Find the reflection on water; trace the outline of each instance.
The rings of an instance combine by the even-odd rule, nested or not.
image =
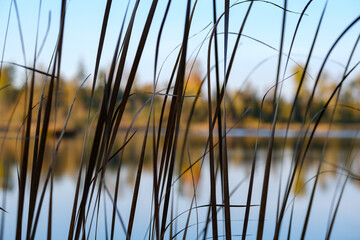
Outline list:
[[[309,239],[323,238],[328,226],[329,214],[334,207],[333,198],[339,195],[339,190],[346,174],[341,168],[347,168],[348,161],[352,161],[351,172],[354,176],[360,176],[360,166],[357,152],[353,150],[354,140],[350,138],[328,138],[326,151],[322,151],[326,140],[319,135],[313,142],[303,165],[301,173],[297,175],[297,182],[289,201],[280,238],[287,238],[291,208],[294,207],[291,238],[296,240],[300,236],[311,190],[320,159],[324,160],[312,210],[307,235]],[[197,184],[196,195],[196,205],[201,207],[192,210],[188,232],[189,239],[195,239],[201,232],[207,213],[207,208],[200,206],[209,204],[210,195],[208,158],[206,154],[203,162],[201,157],[204,153],[207,139],[200,134],[190,136],[186,149],[188,154],[185,155],[181,166],[176,166],[175,176],[179,176],[192,164],[197,161],[190,171],[186,171],[178,181],[174,181],[174,197],[172,212],[173,217],[179,215],[176,223],[171,229],[173,234],[180,231],[179,238],[181,238],[188,214],[194,192],[193,186]],[[53,226],[53,238],[58,239],[65,239],[67,235],[83,144],[83,135],[75,138],[64,139],[58,152],[54,167]],[[228,148],[231,200],[231,204],[242,205],[246,203],[249,173],[254,155],[255,137],[245,137],[235,130],[233,135],[228,138]],[[273,235],[276,216],[278,189],[281,180],[283,192],[289,172],[296,143],[296,138],[289,138],[283,152],[283,138],[277,137],[275,143],[270,180],[270,185],[264,237],[269,240]],[[1,189],[2,197],[6,190],[6,201],[1,205],[8,211],[5,215],[5,239],[14,238],[17,209],[17,162],[20,150],[15,141],[7,141],[4,150],[1,154],[6,164],[0,164]],[[356,219],[359,213],[360,188],[359,181],[352,179],[346,185],[332,237],[336,239],[360,239],[360,222]],[[139,132],[126,147],[123,154],[118,203],[119,212],[125,224],[127,224],[132,198],[133,189],[140,152],[139,148],[143,135]],[[145,154],[144,170],[140,187],[140,192],[135,219],[133,239],[141,239],[147,236],[152,203],[152,181],[151,140]],[[257,163],[253,204],[258,205],[260,201],[263,171],[267,149],[267,138],[259,138],[257,153]],[[97,235],[104,239],[111,224],[112,197],[104,193],[99,213]],[[232,228],[235,240],[241,235],[244,215],[244,208],[232,208]],[[104,179],[107,188],[113,195],[119,157],[118,155],[111,161]],[[39,228],[36,237],[46,238],[47,213],[50,196],[46,196],[41,214]],[[259,208],[255,206],[251,210],[248,235],[250,240],[256,237],[257,220]],[[115,237],[125,237],[120,224],[117,219]],[[219,211],[219,234],[224,234],[222,211]],[[48,169],[52,152],[46,152],[44,171]],[[93,226],[89,236],[92,240],[95,236],[95,227]],[[221,190],[218,190],[217,202],[221,203]],[[217,176],[217,188],[221,188],[220,177]],[[114,148],[119,148],[122,142],[120,140]],[[9,181],[4,183],[6,173]],[[349,132],[344,133],[336,133],[349,136]],[[49,139],[49,146],[54,143]]]

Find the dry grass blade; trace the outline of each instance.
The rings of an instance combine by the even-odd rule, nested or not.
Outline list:
[[[210,48],[209,46],[208,56],[207,73],[208,79],[207,83],[208,95],[208,114],[209,144],[209,168],[210,174],[209,172],[210,180],[210,201],[211,211],[212,227],[212,231],[213,239],[217,239],[218,237],[218,233],[216,205],[216,189],[215,166],[215,162],[213,145],[213,132],[212,115],[211,94],[210,71]],[[221,100],[218,99],[218,105]],[[210,208],[209,211],[210,213]]]
[[[306,5],[303,10],[300,16],[295,29],[294,32],[290,46],[288,56],[286,60],[285,66],[284,69],[284,77],[289,63],[291,53],[292,53],[293,48],[300,24],[306,11],[312,2],[314,0],[310,0]],[[298,97],[301,86],[299,86],[297,91],[296,96],[294,99],[294,103],[291,108],[290,113],[290,115],[287,122],[283,144],[282,159],[283,159],[286,144],[290,125],[294,111],[296,102]],[[276,215],[277,221],[279,218],[280,204],[282,180],[282,170],[281,173],[279,183],[278,199],[277,206],[277,217]],[[291,225],[291,221],[290,219],[289,234],[290,236]],[[281,168],[283,168],[283,161],[281,163]]]
[[[342,216],[354,217],[344,210],[348,190],[360,182],[360,174],[356,171],[360,142],[360,131],[357,127],[360,111],[356,101],[360,84],[359,73],[360,62],[356,58],[360,37],[356,30],[360,17],[346,4],[341,5],[352,20],[340,19],[337,26],[332,25],[333,12],[327,0],[322,3],[310,0],[304,2],[267,0],[181,1],[137,1],[126,0],[121,3],[107,0],[91,5],[86,12],[65,1],[47,4],[40,0],[31,8],[33,15],[22,12],[24,5],[17,0],[8,0],[4,4],[0,67],[0,101],[5,103],[0,109],[5,114],[0,117],[0,185],[1,190],[0,225],[0,239],[14,237],[18,239],[57,238],[58,234],[70,240],[101,238],[113,240],[117,238],[153,240],[174,239],[245,239],[250,236],[260,240],[270,237],[277,239],[298,237],[304,239],[318,229],[310,224],[313,217],[327,216],[326,239],[340,236],[338,222]],[[315,207],[318,199],[325,197],[319,187],[324,179],[326,187],[331,176],[338,178],[326,191],[334,190],[327,214]],[[72,19],[81,17],[86,25],[79,25],[82,39],[72,34],[75,26]],[[84,55],[78,67],[69,65],[78,58],[77,51]],[[80,51],[87,43],[96,48]],[[66,221],[59,224],[59,210]],[[86,77],[89,63],[93,72]],[[14,218],[15,222],[10,229],[8,221]],[[334,81],[339,68],[342,75]],[[67,199],[59,204],[65,191]],[[90,75],[92,82],[84,85]],[[14,200],[16,196],[16,206],[8,203]],[[277,28],[279,35],[271,35]],[[52,22],[52,13],[58,21]]]
[[[49,89],[48,98],[46,103],[41,134],[40,141],[39,149],[34,149],[34,154],[37,154],[37,163],[36,170],[34,178],[34,188],[32,193],[34,196],[34,200],[33,204],[35,204],[37,191],[41,172],[42,164],[44,156],[49,123],[52,104],[54,85],[55,78],[51,77]],[[55,72],[57,71],[57,80],[60,76],[60,69],[62,46],[63,40],[63,36],[65,21],[65,17],[66,1],[62,1],[61,14],[61,20],[59,34],[59,38],[58,43],[52,75],[55,76]],[[31,221],[28,226],[27,236],[30,237],[32,223],[31,225]],[[31,239],[35,236],[36,227],[34,226]],[[41,208],[41,204],[39,204],[38,210],[39,212]],[[32,221],[32,218],[28,220]]]
[[[336,206],[332,217],[326,234],[326,238],[327,240],[330,238],[333,228],[336,216],[337,216],[338,211],[340,204],[345,188],[347,182],[349,178],[349,173],[346,177],[340,192]],[[360,34],[356,41],[353,49],[350,55],[348,63],[344,72],[343,80],[346,77],[347,75],[346,71],[350,63],[356,48],[358,44],[360,39]],[[337,102],[336,103],[337,105]]]
[[[51,240],[52,232],[52,218],[53,200],[53,174],[51,174],[50,186],[49,201],[49,210],[47,230],[47,239],[50,240]]]
[[[157,160],[159,148],[160,133],[161,129],[161,120],[159,126],[159,135],[158,142],[156,142],[155,117],[155,111],[154,109],[153,118],[153,186],[154,192],[153,196],[154,200],[154,223],[155,229],[156,239],[159,240],[160,236],[160,232],[159,207],[159,186],[157,182],[158,180]],[[167,4],[163,19],[162,20],[157,39],[155,51],[154,73],[153,86],[153,91],[155,92],[157,84],[156,76],[158,60],[158,56],[160,47],[160,42],[164,27],[172,1],[169,0]],[[163,105],[165,108],[165,99]],[[169,87],[167,91],[168,94]],[[149,238],[151,235],[149,233]],[[167,95],[164,96],[167,98]]]
[[[223,200],[225,207],[225,225],[226,239],[229,240],[231,239],[231,223],[230,208],[229,187],[228,164],[227,152],[226,129],[226,96],[223,100],[223,127],[219,120],[219,132],[223,131],[223,134],[219,135],[222,143],[220,147],[221,151],[220,150],[221,160],[221,165],[223,193]],[[229,24],[229,14],[230,2],[227,0],[225,2],[225,10],[224,27],[225,31],[224,38],[224,76],[226,79],[226,74],[227,54],[228,46]],[[225,80],[224,89],[225,94],[226,92],[226,82]],[[218,119],[221,119],[221,115],[219,112]],[[224,138],[220,137],[224,134]],[[219,92],[219,90],[216,91]]]
[[[28,217],[27,232],[27,238],[31,237],[30,236],[31,227],[33,219],[33,215],[35,210],[35,206],[39,182],[42,166],[42,158],[38,163],[38,155],[39,139],[36,137],[34,142],[33,159],[32,171],[31,180],[30,194],[29,209]],[[36,37],[35,49],[34,58],[33,68],[35,69],[37,57],[37,50],[38,38],[40,18],[42,1],[40,1],[39,6],[38,19]],[[39,105],[39,109],[37,119],[35,137],[40,135],[40,130],[42,107],[42,99]],[[32,78],[35,79],[35,73],[33,70]],[[44,92],[44,86],[43,88],[42,97]],[[50,211],[49,214],[50,216]]]
[[[9,11],[7,21],[6,28],[5,32],[4,41],[2,52],[0,66],[0,75],[1,77],[1,73],[3,68],[3,63],[5,52],[7,40],[8,33],[10,20],[12,10],[12,6],[13,2],[12,0],[10,4]]]
[[[339,84],[338,84],[330,97],[324,106],[324,107],[319,116],[315,124],[314,128],[312,132],[307,146],[306,147],[304,154],[304,159],[309,147],[309,145],[315,132],[318,125],[325,111],[333,97],[334,97],[337,91],[339,95],[342,84],[345,80],[347,75],[347,71],[349,67],[353,55],[359,41],[359,36],[357,40],[355,43],[344,71],[343,77]],[[305,237],[306,232],[309,219],[314,196],[318,180],[318,177],[316,177],[313,187],[308,207],[305,219],[301,238],[304,239]],[[337,43],[352,25],[350,25],[339,37],[335,42],[329,51],[327,56],[329,56],[332,50],[333,50]],[[324,62],[321,69],[318,77],[317,80],[320,78],[320,75],[323,67],[326,62],[327,58],[325,58]],[[337,96],[335,107],[333,111],[331,120],[332,120],[336,107],[338,101],[338,97]],[[319,174],[321,167],[322,163],[322,159],[319,163],[318,172]],[[354,20],[353,24],[357,22],[355,21]],[[358,20],[360,19],[359,17]]]
[[[28,101],[28,108],[27,112],[28,112],[26,123],[25,134],[25,141],[23,146],[20,175],[19,192],[18,208],[17,225],[16,239],[21,239],[22,225],[22,221],[24,201],[25,188],[27,175],[27,169],[29,156],[30,140],[30,136],[32,116],[32,108],[34,95],[35,75],[35,71],[33,71],[31,77],[30,89],[29,90],[30,95]],[[20,31],[21,35],[21,39],[23,40],[21,31],[20,20],[18,9],[16,1],[15,2],[15,7]],[[33,67],[35,70],[36,60],[37,42],[38,34],[37,30],[36,37],[36,42],[34,58]],[[38,23],[38,29],[39,27],[39,23],[41,4],[40,0]],[[35,199],[34,198],[34,193],[31,194],[31,200]],[[31,225],[31,221],[32,220],[28,221],[28,226]],[[35,156],[37,153],[37,148],[34,152]],[[33,207],[29,211],[30,214],[33,210]],[[24,54],[25,53],[24,46],[22,45]],[[25,54],[24,55],[24,59],[26,59]],[[36,157],[34,161],[36,163]]]
[[[22,51],[24,63],[25,65],[27,61],[26,58],[25,44],[23,34],[20,18],[20,17],[17,1],[15,0],[13,0],[14,5],[15,9],[16,17],[17,20],[19,33],[20,37]]]
[[[134,211],[132,215],[135,215],[136,203],[140,184],[142,169],[142,165],[143,165],[146,147],[148,131],[149,131],[149,125],[151,117],[151,112],[153,101],[153,96],[146,101],[140,109],[137,114],[140,113],[149,100],[152,100],[149,112],[149,114],[145,131],[140,159],[138,167],[138,169],[135,186],[133,198],[133,202],[134,206],[131,211]],[[120,169],[121,161],[119,164],[117,179],[117,183],[115,193],[116,191],[117,194]],[[131,129],[132,125],[134,122],[137,115],[136,115],[127,132],[125,139],[126,139],[130,129]],[[129,227],[126,233],[127,237],[129,234]],[[129,221],[129,225],[127,225],[130,226],[130,219]],[[130,231],[130,235],[131,235],[131,229]],[[113,222],[112,227],[114,224]]]
[[[112,0],[108,0],[105,9],[102,24],[101,32],[98,47],[97,55],[95,64],[93,81],[90,98],[90,99],[87,122],[85,127],[86,131],[85,133],[87,133],[88,126],[89,124],[91,111],[93,102],[93,98],[96,85],[99,67],[103,49],[104,41],[106,33],[109,16],[112,3]],[[73,225],[75,214],[75,208],[77,204],[77,197],[75,197],[73,206],[72,223],[70,227],[70,233],[72,236],[73,229]],[[84,139],[83,149],[83,153],[84,155],[84,150],[86,146],[86,142],[87,134],[85,134]],[[101,145],[100,156],[103,150],[103,145]],[[80,168],[81,170],[83,165],[83,161],[81,161]],[[94,190],[95,184],[92,189],[91,197]],[[77,187],[77,191],[76,196],[77,196],[78,196],[78,192],[79,190]],[[81,179],[81,173],[79,173],[79,179]],[[99,187],[99,195],[101,191],[101,187]],[[99,160],[97,166],[99,166],[100,162]],[[81,157],[84,158],[84,156]]]
[[[196,212],[197,222],[199,222],[198,217],[199,219],[198,214],[197,207],[198,207],[197,203],[196,192],[196,186],[194,178],[194,176],[192,168],[190,168],[192,181],[193,189],[194,192],[192,200],[190,205],[190,209],[192,209],[193,202],[194,204],[195,202]],[[185,231],[183,236],[183,240],[185,240],[187,235],[187,231],[189,224],[191,213],[191,211],[189,211],[189,212],[186,223],[185,227]],[[189,163],[191,166],[191,159],[189,149],[188,150],[188,157]],[[197,227],[197,239],[198,237],[198,225]]]
[[[96,144],[94,144],[92,148],[89,163],[85,177],[84,188],[82,199],[80,203],[79,210],[79,215],[78,220],[76,226],[75,239],[79,239],[80,230],[84,216],[86,202],[89,189],[93,171],[95,166],[95,162],[98,152],[98,148],[94,146]],[[103,124],[105,121],[107,99],[106,98],[107,94],[104,94],[104,98],[102,104],[97,126],[96,129],[94,139],[94,143],[96,143],[100,142],[100,139],[102,134],[103,128]],[[72,239],[73,234],[71,230],[76,225],[71,225],[70,227],[69,238]]]
[[[112,1],[108,0],[106,6],[104,14],[103,21],[100,38],[95,67],[94,82],[92,89],[90,100],[90,104],[88,114],[87,127],[89,123],[90,115],[90,114],[95,85],[96,80],[98,74],[97,74],[99,67],[103,47],[104,43],[104,39],[106,34],[107,25],[111,7]],[[81,162],[79,170],[77,183],[74,201],[70,226],[68,238],[72,238],[73,233],[74,229],[75,216],[78,199],[80,183],[84,157],[84,152],[86,145],[87,134],[85,134],[84,139]],[[118,48],[119,42],[118,40],[117,48]],[[115,61],[113,61],[113,65],[115,65]],[[123,23],[122,28],[124,25],[124,20]],[[126,14],[128,9],[127,7],[126,12]],[[117,52],[117,49],[116,51],[115,56]],[[104,85],[106,86],[106,82]],[[120,40],[120,35],[119,38]]]
[[[288,132],[289,127],[291,119],[295,109],[296,104],[301,88],[302,88],[305,77],[310,61],[313,51],[318,35],[319,31],[325,11],[326,7],[326,5],[325,5],[317,27],[317,28],[307,59],[297,90],[293,103],[291,110],[289,119],[287,125],[287,129],[286,131]],[[289,177],[285,191],[285,194],[281,209],[277,221],[274,238],[277,239],[279,236],[280,228],[283,217],[286,204],[295,175],[297,167],[299,162],[295,159],[295,165],[294,165],[292,174]],[[303,12],[304,13],[308,6],[307,4]],[[300,21],[301,19],[298,20]]]
[[[104,199],[104,214],[105,230],[105,239],[107,240],[109,239],[108,234],[108,230],[107,215],[107,210],[106,203],[106,199]]]
[[[77,91],[72,102],[67,114],[65,122],[60,134],[59,138],[54,150],[53,151],[52,158],[51,160],[49,169],[48,169],[41,195],[39,201],[38,207],[36,215],[31,234],[31,239],[33,239],[34,238],[37,227],[38,222],[41,210],[41,208],[45,194],[48,182],[51,180],[52,176],[53,167],[56,156],[56,154],[59,150],[60,144],[64,136],[65,130],[67,126],[70,117],[76,98],[78,95],[81,88],[85,83],[85,81],[89,78],[86,78],[80,86]]]
[[[169,130],[171,131],[166,131],[164,140],[165,144],[163,147],[160,163],[160,167],[157,184],[159,189],[162,182],[160,194],[160,198],[162,196],[165,186],[166,180],[167,170],[169,166],[169,162],[171,150],[171,146],[173,143],[173,130]],[[172,87],[171,86],[173,81],[180,62],[184,47],[183,42],[178,46],[180,49],[175,62],[168,85],[162,107],[160,116],[156,146],[159,147],[161,133],[162,127],[162,122],[165,115],[165,109],[167,101],[167,96],[169,92]],[[189,19],[189,26],[191,25],[192,21],[195,11],[198,0],[196,0],[193,5]],[[172,129],[172,121],[168,121],[166,129]],[[186,96],[184,95],[181,99],[181,106],[184,100],[182,98]],[[158,151],[156,149],[155,155],[157,158]],[[190,36],[186,39],[189,40]],[[185,88],[183,92],[185,94]],[[173,94],[174,97],[177,94]],[[175,51],[176,47],[173,51]],[[165,63],[166,59],[164,62]]]
[[[26,128],[24,147],[22,152],[22,156],[20,174],[19,194],[18,207],[17,228],[17,234],[16,239],[21,239],[22,220],[25,190],[26,180],[27,175],[28,157],[29,153],[30,137],[32,113],[32,108],[33,92],[34,82],[33,84],[34,79],[33,79],[31,84],[30,91],[30,97],[28,107],[28,115],[26,123]]]
[[[251,202],[253,187],[256,165],[257,157],[257,152],[259,136],[260,127],[261,119],[261,114],[263,109],[263,105],[266,97],[275,86],[275,85],[269,89],[263,97],[260,108],[260,113],[258,122],[258,126],[257,130],[256,139],[254,150],[254,155],[251,168],[249,185],[248,192],[246,208],[245,213],[243,231],[242,235],[242,239],[245,239],[247,235],[247,226],[248,226],[250,210]],[[286,80],[285,78],[282,82]]]
[[[217,26],[216,28],[217,23],[216,2],[213,0],[212,8],[213,10],[213,15],[214,37],[214,47],[215,67],[216,89],[216,100],[217,102],[221,102],[220,93],[220,86],[219,65],[219,55],[217,33]],[[222,122],[221,115],[220,110],[217,116],[218,128],[218,135],[219,139],[223,139],[222,132]],[[221,168],[223,166],[222,161],[223,163],[223,152],[222,154],[223,148],[223,141],[219,141],[219,160]],[[225,27],[228,33],[229,10],[228,1],[226,1],[226,5],[225,9],[226,13]],[[224,69],[226,69],[226,65],[227,45],[227,35],[225,41],[225,34],[224,36],[224,44],[226,44],[224,51]],[[207,225],[206,223],[205,229],[207,229]],[[221,177],[223,173],[221,170]],[[210,208],[208,213],[209,215],[210,213]],[[206,233],[205,232],[204,237],[206,237]],[[209,219],[209,216],[206,218]],[[220,178],[223,179],[223,177]]]
[[[262,239],[263,237],[264,222],[265,218],[267,201],[268,192],[268,188],[270,175],[270,170],[272,159],[273,147],[274,141],[274,137],[278,114],[279,105],[279,101],[275,101],[278,97],[277,92],[279,81],[280,72],[282,55],[283,44],[285,31],[286,15],[286,11],[284,10],[283,12],[282,27],[280,45],[279,58],[277,68],[277,72],[275,88],[273,100],[273,107],[275,111],[274,113],[272,126],[271,129],[271,135],[269,141],[268,150],[266,159],[266,163],[264,173],[263,183],[262,187],[261,202],[259,213],[258,227],[257,232],[257,239]],[[287,0],[284,0],[284,9],[288,9],[287,8]],[[280,92],[279,99],[280,99],[281,94]]]
[[[107,84],[107,94],[105,94],[106,98],[104,98],[101,108],[98,123],[97,125],[93,142],[94,143],[91,151],[89,163],[85,178],[84,186],[84,190],[82,195],[82,199],[79,208],[79,217],[76,225],[75,240],[79,238],[80,231],[85,215],[85,209],[90,186],[92,177],[99,151],[99,150],[96,144],[102,142],[101,148],[102,150],[106,146],[102,145],[110,141],[106,138],[110,136],[111,126],[111,118],[107,117],[112,115],[114,109],[115,103],[119,88],[121,76],[123,71],[131,34],[136,11],[139,3],[139,1],[137,1],[134,8],[124,41],[124,45],[120,61],[115,83],[113,89],[112,95],[110,100],[109,96],[112,80],[112,74],[110,74],[109,78],[109,82]],[[117,53],[114,53],[114,59],[112,64],[112,68],[110,73],[115,69],[116,57]],[[129,95],[129,89],[128,92],[124,94],[124,98],[122,102],[124,106]],[[107,148],[111,150],[114,139],[114,136]],[[118,124],[119,124],[122,117],[118,115]],[[105,129],[105,135],[107,137],[103,138],[103,129]],[[117,126],[116,124],[114,131],[116,134],[117,130]]]
[[[188,41],[189,34],[191,21],[190,12],[191,5],[191,1],[187,1],[186,11],[185,16],[185,23],[183,37],[182,42],[181,55],[179,63],[178,70],[175,83],[174,92],[175,95],[172,100],[169,114],[168,127],[166,130],[173,140],[172,145],[168,145],[168,157],[167,157],[169,164],[168,174],[166,182],[166,188],[162,219],[161,228],[161,234],[160,238],[163,239],[166,230],[165,226],[166,224],[170,195],[170,191],[172,184],[172,178],[174,169],[176,152],[179,130],[184,88],[184,80],[186,65],[186,57]]]
[[[220,17],[214,25],[214,29],[211,34],[209,46],[208,51],[207,70],[208,80],[208,94],[209,124],[209,133],[210,155],[210,171],[211,197],[211,201],[213,205],[216,201],[215,194],[216,190],[214,191],[215,184],[215,180],[213,176],[214,172],[214,166],[212,166],[212,162],[214,161],[213,156],[212,145],[213,147],[212,140],[212,133],[215,123],[215,119],[212,123],[211,99],[210,72],[210,56],[211,42],[213,37],[216,32],[217,26],[221,18],[225,13],[220,16]],[[220,94],[218,94],[216,110],[215,111],[215,118],[221,119],[220,110],[220,105],[225,92],[226,86],[232,66],[240,39],[243,30],[248,16],[252,5],[252,1],[245,16],[239,32],[230,61],[229,65],[225,74],[224,85],[222,89]],[[216,212],[214,207],[212,207],[212,215],[213,233],[213,237],[217,239],[217,222],[215,227],[216,217],[215,212]],[[229,213],[227,209],[227,215],[226,219],[229,219]],[[227,226],[227,231],[232,231],[228,228],[231,226]],[[224,194],[227,198],[228,192]],[[220,157],[223,158],[223,152]],[[223,151],[223,147],[221,147],[221,151]],[[219,122],[219,124],[221,130],[221,125]],[[219,129],[221,136],[221,131]],[[204,237],[207,235],[205,233]],[[223,130],[226,131],[226,129]]]
[[[98,72],[104,43],[107,27],[110,11],[112,3],[112,0],[107,0],[106,6],[102,23],[101,33],[100,36],[98,48],[96,60],[94,72],[93,85],[91,95],[91,100],[94,93],[94,89],[95,89]],[[92,101],[90,101],[90,104],[89,109],[91,109]]]
[[[126,236],[126,229],[124,221],[121,215],[119,210],[118,209],[117,207],[116,209],[116,214],[118,217],[120,221],[122,230],[123,230],[125,234]],[[111,195],[111,194],[108,188],[104,182],[102,178],[101,181],[104,186],[104,189],[111,200],[113,205],[115,205],[115,201]]]
[[[57,76],[53,76],[53,75],[48,73],[35,68],[35,66],[31,67],[24,65],[12,62],[5,61],[1,61],[1,64],[5,63],[8,64],[23,68],[23,69],[28,70],[32,72],[40,74],[48,77],[52,77],[57,78]]]
[[[37,56],[38,59],[40,55],[46,42],[50,29],[51,21],[51,11],[49,11],[48,18],[48,23],[46,31],[43,39],[36,56]]]
[[[157,1],[154,1],[151,6],[142,34],[139,44],[138,50],[136,53],[134,61],[126,87],[122,101],[119,110],[114,128],[114,131],[109,145],[109,149],[111,149],[116,135],[117,131],[127,100],[129,96],[130,92],[135,76],[137,69],[141,56],[145,43],[150,27],[155,10],[157,5]],[[142,169],[141,165],[142,160],[140,159],[138,171],[137,182],[135,186],[133,202],[131,210],[130,218],[128,226],[127,235],[127,239],[129,239],[131,235],[132,225],[132,219],[134,215],[137,196],[136,186],[139,187],[139,183],[141,176],[141,169]],[[111,101],[110,106],[111,110],[111,108]],[[115,88],[115,92],[117,91]],[[115,84],[116,85],[117,81]]]

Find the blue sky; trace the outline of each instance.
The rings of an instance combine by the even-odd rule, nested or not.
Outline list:
[[[87,73],[92,73],[95,63],[96,53],[106,1],[92,0],[68,0],[62,66],[62,75],[68,79],[77,74],[79,62],[83,62]],[[250,39],[243,38],[237,52],[237,56],[229,83],[233,89],[239,88],[254,66],[266,58],[272,58],[250,76],[251,85],[261,94],[274,83],[276,74],[277,52]],[[316,75],[318,67],[332,44],[339,35],[360,13],[360,0],[329,0],[322,27],[311,64],[310,74]],[[282,12],[278,7],[262,2],[255,2],[243,33],[279,49]],[[322,10],[325,4],[325,0],[315,0],[311,4],[301,25],[294,47],[292,58],[300,64],[305,62]],[[186,1],[180,0],[173,0],[168,19],[165,26],[160,52],[160,64],[164,61],[168,54],[180,44],[182,39]],[[46,69],[50,61],[52,52],[55,46],[59,24],[60,1],[42,1],[39,37],[41,43],[47,27],[49,12],[51,17],[50,31],[37,67]],[[39,1],[17,0],[25,45],[26,57],[26,64],[31,66],[34,52]],[[157,9],[138,72],[138,83],[151,83],[152,79],[156,38],[167,1],[161,0]],[[212,0],[199,0],[197,5],[191,30],[191,35],[199,33],[189,40],[189,57],[210,31],[210,27],[200,32],[205,27],[212,22]],[[124,13],[127,0],[113,0],[113,2],[101,66],[105,68],[109,65]],[[342,73],[341,64],[346,64],[347,58],[360,31],[360,22],[342,40],[331,56],[332,62],[327,63],[327,72],[335,82]],[[24,64],[18,27],[14,8],[12,8],[7,42],[3,61],[10,61]],[[134,28],[127,65],[129,70],[150,5],[152,1],[141,1]],[[230,12],[230,31],[238,33],[248,2],[233,7]],[[3,48],[7,20],[11,0],[2,0],[0,11],[0,47]],[[290,43],[299,15],[292,13],[288,13],[287,20],[284,52],[288,52]],[[176,56],[176,52],[171,54],[165,63],[160,79],[163,82],[167,80]],[[300,13],[308,1],[301,0],[288,0],[288,9]],[[205,73],[208,44],[207,40],[199,54],[200,72]],[[231,50],[236,36],[232,34],[229,38],[229,49]],[[223,1],[217,1],[219,15],[223,10]],[[285,84],[287,95],[293,88],[291,82]],[[360,53],[358,48],[353,65],[359,60]],[[283,1],[270,0],[279,5],[283,5]],[[220,23],[219,32],[223,31],[223,23]],[[135,1],[131,0],[130,11]],[[290,68],[286,75],[292,74]],[[220,43],[224,44],[220,35]]]

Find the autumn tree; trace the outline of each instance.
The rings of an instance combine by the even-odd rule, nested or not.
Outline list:
[[[0,72],[0,88],[6,87],[0,91],[0,100],[4,103],[9,104],[7,105],[12,105],[16,100],[19,90],[15,88],[13,84],[14,82],[15,70],[13,66],[3,66],[3,67]]]

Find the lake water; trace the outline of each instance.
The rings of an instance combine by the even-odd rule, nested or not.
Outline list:
[[[339,167],[345,167],[348,161],[352,161],[350,170],[355,177],[360,175],[360,160],[357,151],[357,140],[353,131],[333,132],[327,143],[324,159],[307,230],[306,239],[325,239],[330,214],[333,209],[333,199],[337,200],[346,175]],[[66,239],[67,237],[82,147],[82,135],[69,139],[64,139],[59,150],[54,169],[52,233],[53,239]],[[299,183],[291,195],[282,225],[280,239],[287,239],[290,215],[293,206],[293,218],[290,239],[299,239],[301,234],[308,203],[319,161],[322,157],[325,140],[321,134],[315,138],[307,155],[299,179]],[[250,170],[254,153],[255,139],[249,132],[239,130],[231,131],[228,141],[229,179],[231,195],[230,203],[234,205],[242,205],[246,204]],[[277,201],[280,177],[284,186],[289,173],[296,139],[288,139],[285,149],[283,146],[282,132],[278,132],[272,162],[264,232],[264,239],[272,239],[276,220]],[[360,181],[350,178],[346,185],[335,222],[332,239],[360,239],[360,203]],[[143,133],[139,132],[125,149],[123,165],[120,176],[120,184],[118,200],[118,209],[126,227],[128,222],[142,138]],[[8,141],[1,156],[10,161],[9,186],[6,192],[6,204],[3,198],[5,191],[1,190],[1,206],[8,212],[3,214],[5,218],[4,239],[15,239],[18,196],[17,169],[16,162],[19,158],[20,144],[16,145],[14,141]],[[192,210],[186,239],[196,239],[201,236],[208,209],[200,206],[209,204],[210,192],[209,159],[206,155],[201,168],[201,161],[192,168],[197,185],[196,194],[196,204],[198,208]],[[149,146],[145,159],[133,229],[132,239],[148,239],[152,199],[152,177],[151,147]],[[169,210],[177,220],[172,227],[173,236],[178,233],[176,239],[182,239],[189,210],[194,193],[191,173],[189,171],[178,180],[173,179],[173,208]],[[108,194],[104,193],[101,200],[98,221],[94,220],[89,233],[89,239],[106,239],[111,227],[112,202]],[[267,151],[267,132],[261,132],[257,152],[257,164],[252,202],[256,206],[260,204],[264,168]],[[206,138],[197,133],[189,136],[188,148],[190,159],[186,157],[184,165],[175,167],[175,177],[189,165],[189,161],[194,162],[204,153]],[[233,239],[241,239],[245,208],[235,207],[231,211],[231,223]],[[46,194],[35,239],[46,239],[47,229],[49,198]],[[259,206],[251,208],[247,239],[256,239]],[[104,180],[113,197],[118,159],[114,159],[111,163]],[[225,235],[224,214],[221,209],[218,213],[219,235]],[[124,239],[124,232],[117,217],[115,232],[116,239]],[[217,202],[221,204],[221,185],[219,175],[217,181]],[[29,199],[27,194],[24,213],[27,217]],[[0,172],[4,177],[4,167],[2,163]],[[49,162],[44,162],[44,169],[48,169]],[[90,219],[87,223],[87,231],[90,227]],[[26,217],[25,217],[23,227],[26,228]],[[51,153],[47,153],[47,159],[50,159]],[[29,194],[29,180],[26,187]],[[211,230],[206,235],[211,238]],[[94,208],[90,208],[90,216]],[[48,144],[52,144],[51,138]],[[22,235],[25,236],[25,228]],[[169,227],[167,233],[171,232]]]

